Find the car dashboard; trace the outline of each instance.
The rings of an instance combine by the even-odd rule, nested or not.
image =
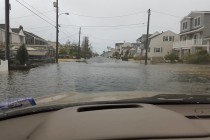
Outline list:
[[[128,140],[156,140],[154,139],[163,140],[167,139],[176,140],[210,140],[210,104],[200,104],[196,105],[192,104],[168,105],[160,105],[129,103],[124,104],[110,104],[90,105],[71,107],[56,111],[24,116],[0,121],[0,139],[5,140],[78,140],[121,140],[119,139]]]

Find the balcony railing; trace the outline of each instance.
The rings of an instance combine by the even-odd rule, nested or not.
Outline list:
[[[199,45],[207,45],[205,44],[204,43],[202,39],[193,39],[189,40],[176,42],[173,43],[173,47],[185,47]]]

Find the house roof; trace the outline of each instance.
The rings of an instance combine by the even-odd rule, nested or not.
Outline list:
[[[5,24],[0,24],[0,28],[5,30],[6,27]]]
[[[24,34],[31,36],[36,38],[47,42],[46,40],[30,32],[24,30],[24,32],[23,30]]]
[[[17,33],[19,34],[20,30],[19,28],[12,28],[12,30],[11,28],[12,32]]]
[[[204,27],[200,27],[200,28],[193,29],[189,31],[183,32],[182,32],[178,35],[183,35],[191,33],[200,31],[204,29]]]
[[[210,13],[210,11],[193,11],[190,13]]]
[[[158,37],[158,36],[163,34],[167,32],[170,32],[175,34],[177,34],[172,31],[168,30],[166,31],[161,33],[157,32],[155,32],[150,38],[149,36],[149,40],[154,39],[152,38]]]
[[[193,18],[189,16],[193,13],[207,14],[210,14],[210,11],[191,11],[187,16],[183,17],[181,21],[182,21],[187,18]]]
[[[141,34],[143,35],[136,40],[140,40],[142,38],[146,38],[147,36],[147,34]],[[149,34],[149,38],[151,35],[153,34]]]
[[[115,43],[115,46],[123,45],[125,43]]]
[[[164,32],[161,33],[157,32],[156,32],[150,36],[149,39],[151,39],[157,36],[158,36]]]

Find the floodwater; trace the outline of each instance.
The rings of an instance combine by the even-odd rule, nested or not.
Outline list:
[[[88,60],[88,64],[84,63],[68,62],[61,62],[58,64],[49,64],[32,69],[28,71],[11,71],[7,73],[0,73],[0,100],[11,98],[24,97],[37,97],[74,92],[81,93],[90,93],[130,91],[149,92],[181,93],[180,94],[188,93],[195,94],[210,94],[210,66],[205,66],[181,64],[168,64],[148,65],[146,66],[142,64],[129,62],[124,62],[117,60],[98,57]]]

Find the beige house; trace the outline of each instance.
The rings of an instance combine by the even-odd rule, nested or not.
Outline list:
[[[181,40],[180,39],[179,35],[173,32],[168,30],[168,31],[163,32],[158,34],[157,31],[155,35],[153,35],[149,38],[150,40],[148,55],[148,56],[151,60],[159,58],[159,60],[164,60],[165,55],[169,54],[172,51],[173,47],[173,42],[177,41]]]

